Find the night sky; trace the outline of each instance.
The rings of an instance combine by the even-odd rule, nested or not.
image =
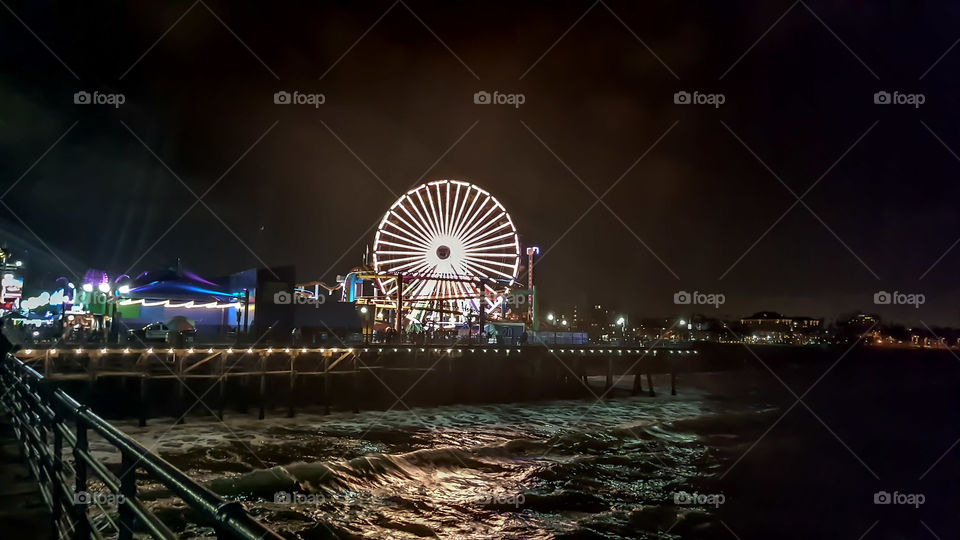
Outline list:
[[[397,195],[426,180],[464,179],[492,191],[511,213],[524,245],[538,245],[545,254],[535,268],[544,308],[562,310],[573,304],[601,303],[638,317],[690,312],[672,304],[676,290],[724,293],[726,305],[696,310],[729,317],[765,310],[830,318],[859,309],[909,323],[960,325],[960,247],[945,253],[960,237],[960,104],[955,75],[960,67],[956,3],[783,2],[527,3],[499,2],[235,3],[208,2],[64,3],[8,1],[0,12],[0,172],[2,240],[27,255],[33,270],[59,276],[94,268],[135,272],[174,264],[177,258],[202,275],[215,276],[262,264],[296,264],[299,279],[331,281],[358,264],[375,226]],[[880,290],[926,294],[923,307],[874,306],[873,294]],[[479,90],[524,94],[524,105],[476,105],[472,96]],[[124,94],[121,107],[73,104],[75,91]],[[674,104],[675,91],[724,94],[721,107]],[[321,106],[273,104],[279,90],[325,94]],[[876,105],[874,92],[923,93],[924,105]]]

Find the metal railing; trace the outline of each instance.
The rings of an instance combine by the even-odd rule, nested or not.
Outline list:
[[[251,517],[241,503],[226,501],[89,410],[63,391],[48,384],[38,372],[8,354],[0,359],[0,405],[8,414],[32,473],[39,484],[42,497],[52,512],[52,526],[55,538],[85,539],[115,536],[121,540],[128,540],[146,534],[153,538],[176,539],[177,535],[138,499],[137,474],[142,473],[165,488],[189,507],[199,523],[211,526],[219,539],[278,539],[282,538]],[[89,448],[89,435],[93,432],[121,454],[120,475],[113,473],[108,465],[93,456]],[[92,496],[88,492],[91,475],[104,485],[111,497]],[[64,459],[64,448],[71,450],[73,460]],[[95,516],[90,513],[91,503],[101,512]]]

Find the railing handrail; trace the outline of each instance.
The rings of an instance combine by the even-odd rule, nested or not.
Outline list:
[[[151,477],[180,498],[203,518],[212,523],[219,533],[233,538],[250,539],[281,539],[281,537],[251,517],[241,503],[226,501],[206,487],[199,484],[166,460],[155,454],[77,401],[61,389],[53,389],[40,395],[33,394],[40,401],[39,405],[49,408],[64,419],[95,432],[120,451],[123,463],[132,463],[135,468],[144,470]],[[0,361],[8,366],[9,373],[14,374],[15,383],[32,382],[43,385],[44,378],[41,374],[15,357],[7,354]],[[142,517],[145,511],[138,501],[125,501],[117,505],[129,505],[128,509]],[[87,467],[86,463],[76,463],[78,467]],[[126,471],[126,475],[133,475],[135,471]],[[88,453],[83,458],[93,459]]]

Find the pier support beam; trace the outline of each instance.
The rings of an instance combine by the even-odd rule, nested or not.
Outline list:
[[[290,369],[288,393],[288,404],[287,417],[292,419],[295,415],[295,404],[296,400],[295,397],[296,375],[295,366],[296,352],[290,356]]]
[[[352,356],[352,370],[351,379],[352,387],[351,398],[353,406],[353,413],[359,413],[359,373],[358,356],[354,353]]]
[[[676,388],[676,374],[672,372],[671,372],[670,376],[671,386],[671,395],[675,396],[677,395]]]
[[[224,413],[226,393],[226,386],[225,367],[227,359],[226,353],[220,355],[218,362],[220,375],[217,383],[219,386],[218,411],[217,418],[222,421],[224,417]]]
[[[148,403],[147,399],[148,389],[148,375],[145,373],[139,377],[139,414],[138,427],[145,427],[147,424],[147,417]]]
[[[324,390],[323,394],[324,406],[324,415],[330,415],[331,397],[331,391],[332,387],[330,375],[330,356],[323,356],[323,366],[324,372],[323,376]]]
[[[608,391],[612,388],[613,384],[613,358],[608,356],[607,361],[606,369],[605,386],[605,390]]]
[[[184,378],[184,364],[185,356],[174,356],[174,369],[177,376],[177,401],[176,408],[179,412],[179,416],[175,424],[181,424],[185,423],[185,417],[189,411],[187,408],[185,395],[186,385],[186,381]]]
[[[259,377],[259,387],[258,400],[259,408],[258,419],[263,420],[265,417],[266,395],[266,373],[265,375],[267,357],[265,353],[260,353],[258,360],[260,370]]]
[[[655,392],[653,383],[652,374],[648,373],[646,375],[648,387],[649,387],[649,394],[647,394],[651,397],[655,397]]]

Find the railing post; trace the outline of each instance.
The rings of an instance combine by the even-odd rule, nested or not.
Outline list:
[[[76,495],[87,490],[87,464],[83,457],[88,450],[87,427],[82,415],[88,408],[84,405],[77,409],[76,432],[77,441],[73,451],[75,475],[74,510],[76,518],[74,540],[90,540],[90,531],[86,505]]]
[[[118,536],[119,540],[132,540],[135,523],[135,515],[130,505],[135,500],[137,491],[136,482],[136,469],[137,461],[128,453],[123,451],[121,462],[121,470],[124,471],[120,479],[120,494],[123,498],[117,498],[120,527]]]
[[[53,404],[52,400],[48,400],[54,409],[54,416],[52,420],[52,427],[54,438],[54,443],[52,467],[52,482],[53,486],[52,493],[52,532],[55,538],[59,537],[59,533],[58,526],[61,521],[63,513],[63,503],[62,498],[68,488],[61,482],[62,477],[61,473],[63,469],[62,457],[63,443],[63,437],[59,427],[63,420],[59,412],[59,407]]]
[[[42,398],[43,390],[40,381],[35,379],[30,382],[31,405],[33,420],[35,424],[36,432],[39,439],[36,443],[35,453],[38,465],[37,469],[39,473],[37,479],[41,485],[41,490],[46,492],[52,503],[54,482],[51,476],[52,459],[49,454],[48,439],[46,424],[47,420],[44,416],[42,410],[43,405]]]

